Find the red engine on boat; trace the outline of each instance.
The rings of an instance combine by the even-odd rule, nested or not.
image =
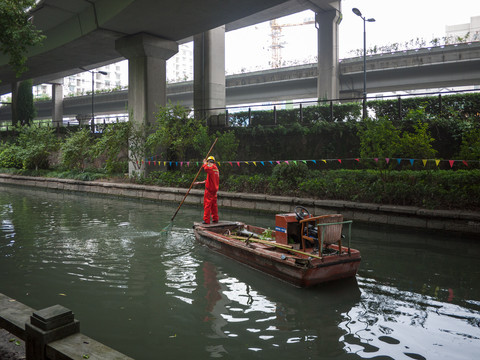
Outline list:
[[[288,213],[284,214],[276,214],[275,231],[275,239],[277,243],[286,245],[289,241],[289,237],[295,242],[300,242],[300,238],[301,226],[299,222],[295,213]],[[305,218],[311,217],[311,215],[307,215]]]

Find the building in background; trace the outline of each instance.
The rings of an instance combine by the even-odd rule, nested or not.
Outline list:
[[[179,52],[167,61],[167,81],[171,83],[193,80],[193,42],[183,44],[179,45]]]
[[[107,73],[107,75],[99,74],[94,74],[94,80],[95,92],[100,91],[108,91],[114,89],[124,89],[128,87],[128,60],[115,63],[95,69],[93,71],[102,71]],[[178,82],[182,81],[193,80],[193,43],[191,42],[179,46],[179,52],[167,61],[167,78],[169,82]],[[75,74],[65,78],[63,88],[64,96],[78,96],[91,94],[92,88],[92,74],[88,71]],[[51,97],[52,92],[50,84],[41,84],[33,87],[33,93],[35,98],[46,98]]]
[[[447,37],[452,37],[455,39],[460,38],[458,39],[463,39],[466,41],[480,41],[480,16],[475,16],[470,18],[470,23],[461,24],[453,25],[446,25],[446,33]]]

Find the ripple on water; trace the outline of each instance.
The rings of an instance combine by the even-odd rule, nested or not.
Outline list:
[[[478,328],[471,326],[472,318],[480,319],[480,315],[464,309],[456,305],[440,302],[426,296],[405,291],[382,284],[374,284],[364,279],[359,278],[362,289],[362,297],[360,302],[349,311],[343,314],[344,320],[339,325],[345,332],[340,341],[344,343],[344,348],[347,352],[356,354],[363,358],[369,358],[373,355],[379,357],[383,356],[398,359],[471,359],[480,348]],[[463,349],[462,353],[458,353],[459,346]]]

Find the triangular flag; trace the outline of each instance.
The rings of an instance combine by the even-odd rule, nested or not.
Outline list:
[[[181,167],[183,167],[183,161],[180,163]]]
[[[191,162],[187,162],[187,167],[189,167],[190,163]]]
[[[324,159],[321,160],[326,164],[328,162]]]
[[[289,165],[289,161],[285,161],[286,164]]]
[[[229,162],[229,163],[233,168],[233,166],[232,162]]]
[[[276,161],[277,164],[280,164],[280,161]]]
[[[166,166],[166,161],[165,162],[164,160],[163,165]]]
[[[438,166],[441,160],[435,159],[436,166]]]
[[[414,163],[414,159],[411,159],[409,160],[411,165],[412,167]]]
[[[427,159],[423,159],[422,161],[425,168],[427,161]]]
[[[340,159],[337,160],[339,161],[337,162],[342,163],[342,160]]]
[[[378,158],[374,158],[375,162],[378,162],[379,159]]]
[[[296,166],[297,165],[297,161],[294,160],[293,162]]]
[[[465,160],[463,160],[462,163],[468,167],[468,162]]]
[[[397,158],[397,163],[400,164],[402,160],[401,158]]]
[[[175,162],[175,164],[178,168],[178,162]]]
[[[315,164],[316,164],[316,160],[312,160]]]
[[[170,166],[172,166],[172,162],[170,160],[169,165]]]
[[[449,160],[450,167],[452,168],[455,160]]]
[[[240,167],[240,162],[237,162],[238,167]]]
[[[307,164],[307,161],[306,160],[302,160],[303,163]]]
[[[390,158],[385,158],[387,164],[389,164]]]
[[[255,161],[253,162],[254,166],[258,166],[257,165]]]
[[[244,163],[248,165],[249,163],[250,162],[244,161]]]
[[[261,163],[264,167],[265,166],[264,161],[261,161]]]
[[[355,158],[356,161],[359,162],[360,162],[360,159],[359,158]]]
[[[156,165],[156,161],[153,161],[153,165],[155,166]]]

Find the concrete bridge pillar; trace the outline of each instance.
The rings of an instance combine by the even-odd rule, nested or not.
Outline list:
[[[53,127],[61,126],[63,121],[63,78],[61,79],[55,80],[51,82],[52,86],[52,123]]]
[[[154,114],[158,105],[162,106],[166,105],[167,100],[166,91],[166,61],[178,52],[178,44],[173,41],[160,38],[144,33],[128,36],[117,40],[115,46],[117,51],[128,60],[129,79],[128,108],[130,119],[137,125],[137,129],[144,129],[155,122],[155,118]],[[136,161],[131,161],[129,165],[129,175],[141,175],[146,173],[146,163],[141,163],[145,156],[139,156]]]
[[[11,104],[12,122],[12,126],[16,126],[18,122],[17,105],[18,93],[20,82],[13,82],[11,88]]]
[[[321,12],[316,12],[316,25],[318,33],[318,68],[317,91],[317,95],[319,99],[339,99],[339,48],[338,29],[341,19],[340,2],[338,2],[338,9]]]
[[[194,36],[194,102],[195,116],[199,118],[206,118],[208,126],[225,126],[225,116],[219,115],[225,113],[226,100],[225,83],[225,26],[222,26]]]

